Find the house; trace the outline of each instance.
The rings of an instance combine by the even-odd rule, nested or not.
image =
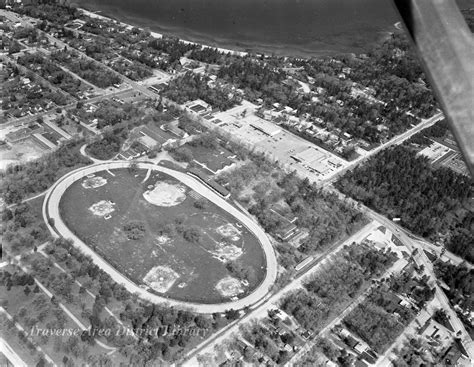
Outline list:
[[[155,140],[149,136],[141,132],[142,136],[137,140],[148,149],[151,149],[160,144]]]
[[[283,349],[289,353],[293,352],[293,349],[291,345],[287,344],[285,344]]]
[[[168,132],[180,138],[184,138],[188,136],[188,135],[184,130],[180,129],[176,123],[171,122],[164,125],[162,126],[163,130]]]
[[[367,350],[368,349],[367,345],[361,344],[363,343],[358,343],[354,348],[354,349],[357,353],[361,354]]]
[[[289,221],[284,217],[279,216],[277,213],[274,213],[278,215],[280,219],[281,219],[279,228],[277,229],[275,233],[278,238],[283,241],[287,241],[293,237],[297,232],[298,228],[296,225]]]

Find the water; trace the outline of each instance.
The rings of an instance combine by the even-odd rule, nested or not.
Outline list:
[[[145,27],[157,32],[176,36],[188,40],[220,47],[282,55],[303,56],[314,56],[339,52],[363,52],[390,32],[395,30],[394,25],[399,19],[391,0],[73,0],[80,6],[92,10],[98,10],[105,14],[134,25]],[[458,0],[462,7],[474,6],[474,0]]]

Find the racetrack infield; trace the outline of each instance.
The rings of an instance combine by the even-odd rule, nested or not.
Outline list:
[[[102,177],[107,183],[97,187],[87,184],[88,177],[78,180],[69,187],[61,198],[59,206],[61,217],[68,228],[124,275],[136,283],[161,296],[183,301],[199,303],[219,303],[246,296],[260,284],[265,276],[265,256],[258,240],[231,215],[172,177],[154,170],[144,183],[147,171],[142,169],[132,173],[126,168],[111,170],[112,174],[106,171],[97,172],[92,181]],[[139,223],[138,239],[130,239],[124,228],[131,223]],[[230,262],[237,264],[241,272],[229,271],[226,265]],[[198,240],[194,241],[193,233],[185,232],[190,228],[197,228]],[[98,207],[108,209],[93,212]],[[229,282],[229,277],[236,279]]]

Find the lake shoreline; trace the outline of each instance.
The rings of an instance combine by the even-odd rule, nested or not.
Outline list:
[[[158,31],[154,30],[149,26],[142,24],[148,20],[139,21],[129,17],[121,17],[116,14],[101,10],[91,10],[84,6],[78,6],[78,9],[86,15],[94,18],[101,18],[115,21],[129,28],[134,27],[149,31],[154,38],[173,37],[177,38],[183,43],[196,45],[205,48],[216,49],[222,53],[230,53],[235,55],[244,56],[250,54],[261,56],[270,56],[285,57],[299,59],[308,59],[341,55],[359,54],[366,52],[373,46],[382,42],[394,32],[399,31],[397,28],[397,23],[392,24],[387,30],[378,32],[377,40],[367,43],[364,48],[360,46],[353,50],[347,50],[346,47],[338,47],[337,43],[324,42],[320,40],[314,41],[319,45],[311,48],[303,45],[294,45],[290,48],[284,44],[264,44],[253,41],[238,41],[240,45],[230,40],[222,39],[216,40],[202,34],[183,36],[177,34],[171,29],[167,29],[157,24],[153,25],[153,29],[159,29]],[[182,28],[180,33],[188,31]]]
[[[146,28],[123,22],[108,15],[97,14],[100,12],[95,12],[82,8],[78,8],[82,13],[92,18],[96,18],[100,19],[117,21],[123,26],[129,28],[133,28],[135,27],[144,30]],[[182,39],[178,37],[180,41],[186,44],[190,44],[200,46],[203,48],[207,48],[216,49],[222,53],[229,53],[236,54],[240,56],[244,56],[249,53],[245,52],[234,50],[217,47],[212,46]],[[157,39],[160,39],[166,36],[168,36],[161,33],[155,32],[150,30],[151,36]]]

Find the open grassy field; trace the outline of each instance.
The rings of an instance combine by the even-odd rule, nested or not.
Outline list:
[[[68,228],[125,275],[138,284],[160,295],[189,302],[216,303],[242,297],[254,290],[265,276],[265,256],[257,239],[231,215],[172,177],[161,172],[153,171],[148,175],[144,169],[132,172],[127,169],[97,172],[93,177],[83,178],[70,186],[61,199],[60,206],[61,215]]]

